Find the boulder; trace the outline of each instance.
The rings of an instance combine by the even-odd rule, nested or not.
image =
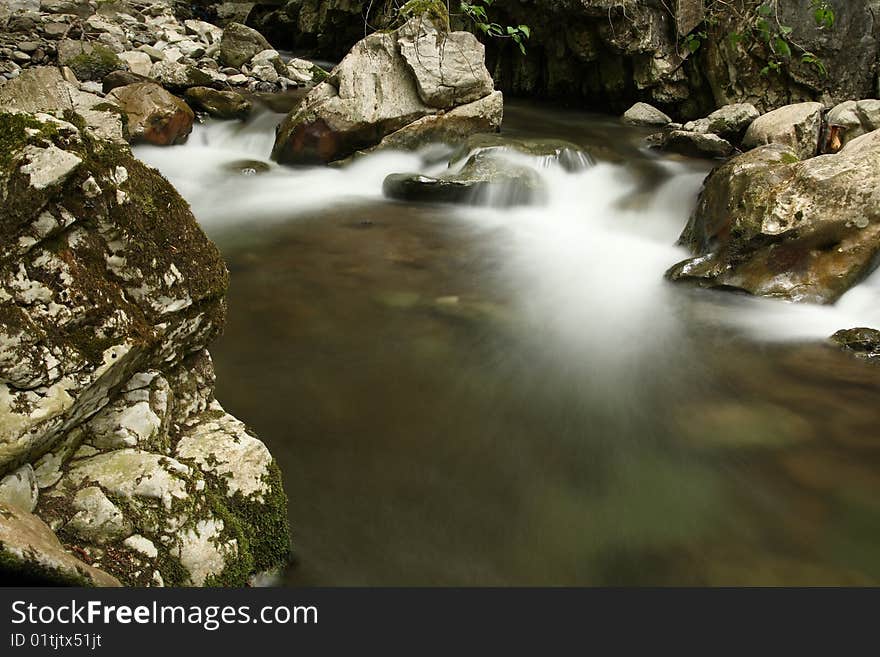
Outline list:
[[[272,48],[268,41],[257,31],[240,23],[232,22],[224,28],[220,42],[219,58],[221,63],[234,68],[238,68],[250,61],[253,56],[261,52]]]
[[[451,38],[460,39],[425,17],[411,20],[396,32],[377,32],[361,40],[332,72],[330,78],[313,89],[300,107],[288,115],[279,128],[272,157],[282,163],[330,162],[348,157],[359,150],[376,146],[385,138],[427,117],[431,117],[398,138],[398,142],[430,140],[433,133],[440,137],[451,132],[475,129],[489,130],[501,125],[501,95],[493,97],[491,86],[486,87],[482,49],[476,47],[447,61],[439,57],[427,59],[423,64],[434,68],[431,73],[421,69],[416,73],[408,60],[400,53],[405,42],[413,54],[424,48],[425,54],[445,52],[445,43]],[[460,98],[470,100],[463,105],[440,107],[428,105],[425,98],[436,104],[446,104]],[[465,59],[471,68],[464,78],[454,80],[451,75],[460,73]],[[462,88],[439,92],[438,80]],[[444,128],[454,123],[456,128]]]
[[[107,98],[118,105],[128,116],[128,128],[133,142],[142,141],[158,145],[167,145],[181,143],[186,140],[192,129],[194,118],[194,114],[184,101],[174,96],[157,84],[149,82],[142,82],[112,89]]]
[[[77,86],[66,81],[58,69],[54,67],[36,67],[24,71],[16,78],[0,87],[0,107],[8,109],[34,113],[43,112],[63,113],[69,111],[76,111],[81,120],[85,122],[85,129],[93,137],[118,143],[125,143],[127,139],[127,130],[121,110],[97,95],[82,91]]]
[[[648,127],[664,126],[672,122],[672,119],[663,112],[649,104],[642,102],[637,102],[628,109],[622,116],[622,121],[628,125]]]
[[[193,66],[171,61],[160,61],[153,64],[149,75],[164,87],[175,92],[180,92],[191,87],[212,85],[213,80],[208,74]]]
[[[431,108],[448,109],[481,99],[494,91],[494,84],[484,64],[486,48],[469,32],[451,32],[440,38],[434,21],[424,19],[407,21],[398,32],[398,47],[415,80],[419,96],[424,104]]]
[[[683,130],[673,130],[660,135],[658,147],[663,150],[678,153],[689,157],[710,158],[728,158],[738,151],[726,140],[711,132],[694,132]]]
[[[102,85],[102,93],[107,94],[114,89],[132,84],[143,82],[153,82],[152,78],[134,73],[134,72],[123,70],[114,71],[103,78]]]
[[[50,528],[34,514],[0,503],[0,578],[5,584],[71,586],[102,586],[117,587],[121,585],[119,580],[105,572],[84,562],[67,551]]]
[[[185,94],[185,99],[195,110],[204,112],[216,118],[223,119],[245,119],[251,114],[252,104],[243,96],[233,91],[220,91],[207,87],[194,87],[187,90]]]
[[[737,157],[714,170],[706,180],[695,211],[680,240],[698,256],[675,265],[667,274],[672,280],[691,281],[704,286],[743,290],[752,294],[821,303],[832,303],[874,269],[880,253],[880,190],[875,183],[880,175],[880,131],[874,131],[849,142],[840,152],[799,161],[793,149],[781,144],[764,145]]]
[[[149,54],[141,51],[125,51],[116,55],[126,66],[128,70],[135,74],[142,76],[149,76],[152,68],[152,60]]]
[[[204,347],[222,330],[227,273],[217,250],[200,229],[187,204],[160,174],[134,158],[127,147],[86,137],[76,109],[68,109],[63,119],[44,113],[0,112],[3,156],[0,160],[0,198],[4,199],[0,267],[0,419],[0,498],[21,508],[0,507],[0,569],[44,581],[69,584],[184,585],[243,586],[253,574],[285,564],[289,553],[286,503],[277,466],[262,443],[213,400],[213,368]],[[128,90],[135,95],[153,94],[152,89]],[[24,513],[33,504],[35,517]],[[83,561],[70,558],[67,547]]]
[[[710,132],[730,141],[739,142],[747,129],[760,115],[755,106],[749,103],[738,103],[726,105],[711,113],[706,118],[707,123],[705,132]]]
[[[815,102],[806,102],[781,107],[758,117],[749,126],[742,141],[743,149],[754,148],[764,144],[777,143],[789,146],[800,159],[812,157],[817,153],[822,126],[823,104]]]
[[[105,75],[115,70],[121,69],[126,67],[122,60],[109,48],[97,42],[91,42],[68,40],[61,40],[57,47],[58,63],[71,69],[80,81],[101,81]]]
[[[829,139],[823,146],[824,152],[836,152],[847,142],[866,133],[880,128],[880,100],[874,99],[866,99],[857,101],[851,100],[838,104],[828,112],[826,119],[829,129]]]

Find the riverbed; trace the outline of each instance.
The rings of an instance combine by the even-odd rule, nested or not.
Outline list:
[[[297,560],[285,575],[287,585],[719,585],[880,584],[880,369],[826,345],[825,338],[840,328],[880,325],[876,274],[832,307],[805,306],[667,283],[663,271],[688,255],[675,245],[711,163],[661,156],[642,147],[645,132],[621,126],[615,119],[524,103],[506,103],[504,133],[516,137],[564,138],[594,153],[595,165],[576,173],[534,162],[549,192],[547,204],[519,207],[407,204],[382,198],[382,181],[389,173],[438,170],[432,153],[379,153],[342,167],[284,168],[267,161],[279,115],[263,112],[246,124],[211,122],[197,127],[186,145],[168,148],[138,147],[136,155],[159,168],[188,200],[205,231],[218,243],[231,271],[226,334],[211,348],[218,376],[217,398],[266,442],[284,472]]]

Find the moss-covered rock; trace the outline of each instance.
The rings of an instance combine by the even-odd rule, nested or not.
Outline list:
[[[880,131],[874,131],[849,142],[839,153],[800,160],[790,148],[779,144],[765,145],[737,157],[713,171],[707,179],[694,212],[680,242],[694,251],[697,257],[678,263],[667,274],[672,280],[691,281],[706,286],[738,289],[754,294],[830,304],[875,269],[880,251],[880,193],[875,183],[880,175]]]
[[[227,272],[217,250],[198,226],[187,204],[160,174],[132,157],[127,145],[100,140],[76,111],[68,109],[55,115],[0,112],[0,244],[0,412],[0,485],[5,499],[25,500],[63,541],[53,547],[61,554],[73,553],[129,585],[243,585],[254,572],[283,566],[288,554],[286,503],[277,469],[264,445],[213,401],[213,369],[204,348],[219,332],[224,321]],[[59,575],[53,562],[12,559],[5,541],[0,549],[0,569],[36,569],[46,581],[83,584],[99,575],[75,568]],[[13,485],[23,463],[29,490]]]

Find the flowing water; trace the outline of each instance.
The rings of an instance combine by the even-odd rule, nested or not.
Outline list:
[[[880,325],[876,276],[849,293],[834,307],[803,306],[666,283],[662,273],[687,254],[674,244],[695,201],[707,164],[656,156],[638,147],[644,134],[599,117],[529,105],[508,105],[504,131],[511,136],[563,138],[600,151],[596,165],[574,174],[533,160],[550,194],[546,205],[516,208],[406,204],[382,199],[382,181],[389,172],[439,172],[434,152],[374,154],[343,168],[263,168],[242,160],[267,162],[279,114],[262,114],[247,124],[215,123],[198,126],[185,147],[137,149],[138,155],[161,170],[190,202],[201,224],[222,250],[231,271],[228,330],[213,348],[221,403],[255,429],[276,456],[285,476],[298,563],[285,576],[290,585],[837,584],[880,583],[880,370],[826,345],[823,339],[840,328]]]

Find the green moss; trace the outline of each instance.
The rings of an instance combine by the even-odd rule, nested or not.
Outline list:
[[[321,67],[314,63],[311,70],[313,82],[317,84],[318,83],[326,81],[330,77],[330,73]]]
[[[783,153],[781,156],[780,161],[785,164],[793,164],[801,161],[797,156],[792,153]]]
[[[81,573],[68,571],[56,568],[51,568],[39,563],[35,559],[19,558],[6,550],[0,541],[0,580],[6,585],[21,585],[90,587],[94,586],[93,581]]]
[[[428,17],[440,23],[438,27],[448,31],[450,27],[449,22],[449,14],[446,4],[441,0],[410,0],[399,9],[399,17],[404,21],[414,18]]]
[[[112,50],[99,44],[94,43],[88,45],[88,50],[84,48],[83,52],[70,59],[67,64],[74,72],[78,79],[85,80],[101,81],[106,75],[113,71],[123,69],[124,65]]]

